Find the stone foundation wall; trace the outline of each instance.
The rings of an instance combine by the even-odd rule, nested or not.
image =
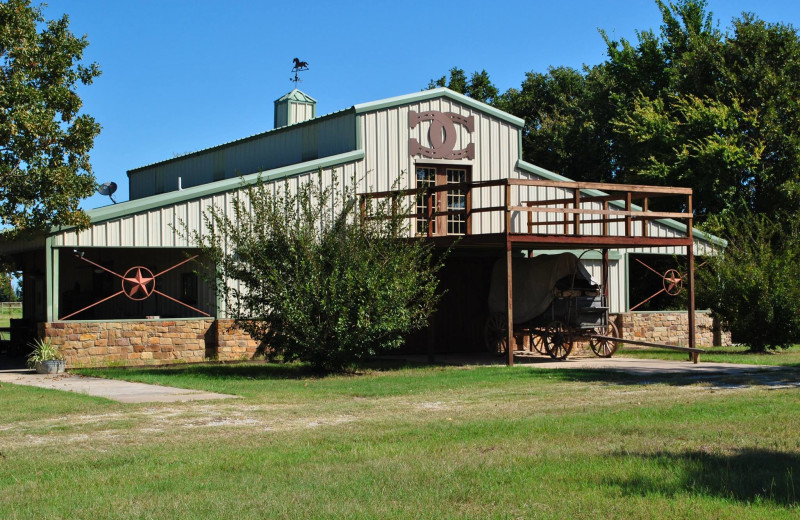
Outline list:
[[[154,320],[103,322],[59,322],[39,324],[39,337],[51,339],[52,343],[59,347],[65,358],[68,367],[161,365],[182,362],[200,362],[210,358],[224,361],[250,359],[256,355],[258,344],[234,324],[233,320],[195,319],[180,319],[176,320]]]
[[[235,324],[234,320],[226,319],[220,319],[215,322],[216,334],[215,354],[207,356],[222,361],[251,359],[257,355],[259,343],[254,340],[244,331]]]
[[[627,338],[651,342],[685,346],[688,345],[688,313],[680,311],[666,312],[649,312],[620,314],[616,316],[616,322],[623,338]],[[695,313],[696,333],[696,346],[727,346],[731,344],[731,332],[722,330],[707,311],[699,311]]]

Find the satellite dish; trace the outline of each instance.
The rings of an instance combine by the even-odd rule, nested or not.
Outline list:
[[[114,182],[107,182],[100,185],[97,190],[101,195],[108,196],[115,205],[116,201],[113,199],[113,195],[117,189],[117,184]]]

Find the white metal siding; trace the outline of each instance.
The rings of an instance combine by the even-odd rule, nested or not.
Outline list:
[[[446,98],[439,98],[427,101],[361,114],[362,141],[365,154],[365,166],[366,176],[361,185],[363,191],[381,191],[390,189],[394,180],[404,171],[401,188],[414,187],[415,164],[447,164],[471,166],[473,181],[507,178],[512,176],[513,168],[519,156],[518,139],[518,130],[515,126]],[[431,110],[456,113],[466,117],[475,116],[475,130],[470,134],[464,126],[456,124],[456,150],[465,148],[470,143],[475,144],[475,158],[471,160],[435,160],[409,154],[408,141],[413,137],[424,146],[428,146],[428,134],[431,122],[422,122],[413,129],[409,128],[408,114],[410,110],[420,113]],[[473,219],[472,232],[476,234],[501,230],[502,221],[501,214],[479,214]],[[503,188],[497,187],[490,190],[479,190],[473,194],[473,208],[496,206],[503,203]]]
[[[357,192],[390,190],[401,172],[406,172],[398,189],[414,187],[415,164],[447,164],[470,166],[473,182],[507,178],[534,179],[539,177],[516,167],[520,154],[518,146],[519,129],[513,125],[445,98],[426,101],[328,120],[329,130],[344,133],[340,140],[310,136],[312,124],[270,136],[269,147],[274,148],[278,163],[302,162],[302,155],[315,147],[322,156],[331,155],[355,140],[354,125],[359,125],[365,160],[345,164],[323,170],[323,183],[330,183],[334,170],[341,184],[357,183]],[[232,202],[238,191],[231,191],[182,202],[95,224],[83,232],[65,231],[55,236],[55,247],[101,247],[186,248],[192,246],[186,232],[205,234],[203,216],[211,207],[224,208],[231,217]],[[408,141],[414,137],[424,146],[428,145],[429,123],[422,123],[410,130],[408,120],[408,110],[420,112],[435,110],[475,117],[475,130],[470,134],[462,125],[455,125],[457,136],[455,148],[461,149],[472,143],[476,146],[474,160],[440,161],[409,156]],[[239,145],[175,163],[137,172],[135,176],[139,183],[146,180],[187,178],[211,164],[235,164],[233,157],[255,161],[264,159],[264,144],[248,141]],[[526,201],[572,197],[573,190],[562,188],[513,186],[511,205],[521,205]],[[625,311],[625,255],[619,260],[612,260],[610,266],[611,307],[613,312]],[[503,211],[474,215],[472,226],[473,234],[504,232]],[[504,205],[505,186],[473,191],[473,209]],[[272,182],[270,187],[274,193],[287,188],[294,191],[299,184],[313,178],[317,172],[308,173]],[[534,217],[553,224],[533,231],[554,234],[563,233],[562,215],[550,213]],[[650,222],[648,231],[651,237],[680,237],[683,233],[662,223]],[[639,248],[628,251],[639,253],[686,254],[685,248]],[[600,224],[590,221],[598,216],[583,216],[581,230],[585,234],[600,234]],[[512,223],[514,232],[527,232],[527,215],[515,211]],[[706,254],[711,251],[707,243],[695,240],[695,254]],[[624,223],[610,223],[609,230],[612,235],[624,235]],[[587,261],[593,273],[599,279],[598,261]],[[602,209],[602,204],[593,202],[592,209]],[[636,223],[635,232],[641,234],[641,223]],[[197,183],[205,177],[196,175]]]
[[[151,209],[143,212],[108,221],[96,223],[86,230],[77,233],[74,229],[64,231],[54,236],[54,246],[59,247],[135,247],[148,248],[171,247],[187,247],[191,245],[184,230],[203,232],[204,228],[203,215],[212,207],[224,208],[231,215],[232,202],[239,190],[207,196],[170,205]],[[341,182],[353,177],[358,169],[357,163],[349,163],[337,167],[323,170],[324,179],[330,182],[334,169]],[[289,179],[288,183],[291,189],[315,176],[318,172],[310,172]],[[276,190],[284,185],[284,179],[272,183]]]

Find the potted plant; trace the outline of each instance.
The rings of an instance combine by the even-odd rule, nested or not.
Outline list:
[[[56,374],[65,372],[65,362],[62,355],[57,346],[53,345],[50,339],[37,339],[29,343],[33,350],[27,357],[27,363],[30,368],[35,369],[37,373],[44,374]]]

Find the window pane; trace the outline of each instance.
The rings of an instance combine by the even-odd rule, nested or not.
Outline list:
[[[417,209],[417,221],[416,230],[418,234],[426,234],[428,223],[428,198],[427,194],[418,194],[416,203]],[[416,169],[417,188],[434,187],[436,183],[436,168],[429,168],[420,167]],[[430,221],[431,233],[436,234],[436,223],[435,218]]]
[[[466,210],[466,190],[463,188],[456,188],[447,191],[447,211]],[[448,234],[466,234],[466,213],[447,216],[447,230]],[[467,171],[464,169],[446,169],[446,180],[447,184],[462,184],[467,182]]]

